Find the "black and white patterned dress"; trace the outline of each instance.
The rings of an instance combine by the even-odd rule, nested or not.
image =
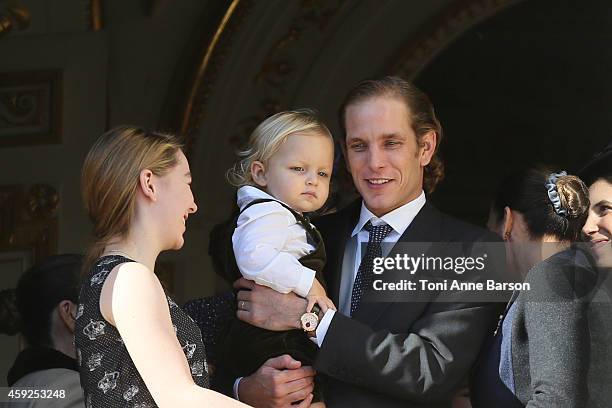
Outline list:
[[[134,262],[120,255],[110,255],[98,259],[82,283],[76,317],[75,340],[81,383],[84,390],[86,407],[121,407],[142,408],[157,407],[141,376],[138,372],[127,350],[117,329],[102,317],[99,306],[101,290],[106,279],[114,267],[124,262]],[[194,382],[201,387],[209,388],[209,379],[204,347],[200,330],[195,323],[170,297],[166,296],[172,322],[179,342],[187,358]],[[162,368],[164,356],[150,356],[159,359]]]

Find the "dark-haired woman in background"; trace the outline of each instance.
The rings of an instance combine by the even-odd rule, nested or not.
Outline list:
[[[581,180],[564,172],[551,174],[533,170],[528,170],[504,180],[492,208],[489,226],[505,239],[509,268],[524,274],[531,289],[514,294],[491,342],[484,348],[472,382],[472,402],[474,407],[585,407],[589,396],[587,374],[589,370],[589,350],[591,339],[589,332],[589,295],[597,284],[597,274],[587,254],[571,244],[580,239],[582,227],[588,214],[589,202],[587,188]]]
[[[7,376],[7,383],[14,391],[27,389],[49,390],[55,393],[48,398],[29,399],[0,403],[2,407],[57,408],[82,408],[84,403],[74,346],[74,332],[79,282],[79,274],[82,264],[82,256],[74,254],[65,254],[50,257],[26,271],[19,279],[16,290],[16,303],[20,324],[18,325],[25,341],[26,346],[17,357]]]
[[[589,192],[591,204],[591,209],[583,230],[587,240],[591,243],[594,254],[600,267],[609,269],[612,268],[612,142],[607,147],[593,158],[580,172],[580,176],[589,187]]]
[[[580,172],[580,176],[589,187],[590,209],[588,218],[583,228],[583,232],[588,242],[598,266],[599,277],[601,282],[597,292],[593,297],[595,317],[590,320],[591,336],[594,342],[591,349],[592,361],[601,356],[589,371],[589,389],[591,398],[601,402],[601,406],[609,407],[612,403],[612,253],[612,142],[607,147],[593,158]]]

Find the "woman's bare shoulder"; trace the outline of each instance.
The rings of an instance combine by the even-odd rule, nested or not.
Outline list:
[[[140,307],[144,306],[154,312],[161,304],[164,308],[166,300],[164,291],[158,278],[147,266],[137,262],[127,262],[116,266],[112,269],[103,286],[100,298],[100,309],[104,318],[114,325],[117,318],[117,314],[127,313],[131,310],[134,310],[134,306]]]

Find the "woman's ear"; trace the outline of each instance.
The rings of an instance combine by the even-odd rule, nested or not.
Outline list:
[[[506,206],[504,209],[503,226],[503,237],[504,241],[511,241],[513,225],[514,223],[514,216],[513,212],[510,208]]]
[[[258,161],[251,162],[250,170],[253,180],[258,186],[263,187],[267,187],[267,180],[265,166],[262,162]]]
[[[140,189],[144,196],[149,198],[153,201],[156,201],[156,190],[153,179],[154,174],[149,169],[145,169],[140,172],[139,185]]]

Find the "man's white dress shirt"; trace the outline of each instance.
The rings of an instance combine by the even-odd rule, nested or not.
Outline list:
[[[338,308],[339,312],[344,314],[350,316],[352,288],[357,275],[358,269],[362,259],[361,248],[367,244],[369,237],[369,232],[364,229],[365,224],[369,221],[375,226],[385,223],[391,226],[393,229],[384,239],[382,243],[395,244],[399,239],[425,204],[426,199],[423,191],[417,198],[380,217],[375,216],[372,212],[368,210],[364,202],[362,202],[359,220],[352,232],[351,237],[352,242],[348,242],[345,249],[344,260],[353,263],[351,270],[352,274],[350,277],[342,276],[342,281],[348,283],[345,285],[341,285],[340,296]],[[333,310],[328,310],[320,322],[316,330],[316,342],[319,347],[322,345],[327,331],[335,313]],[[393,245],[383,245],[383,249],[388,248]]]

